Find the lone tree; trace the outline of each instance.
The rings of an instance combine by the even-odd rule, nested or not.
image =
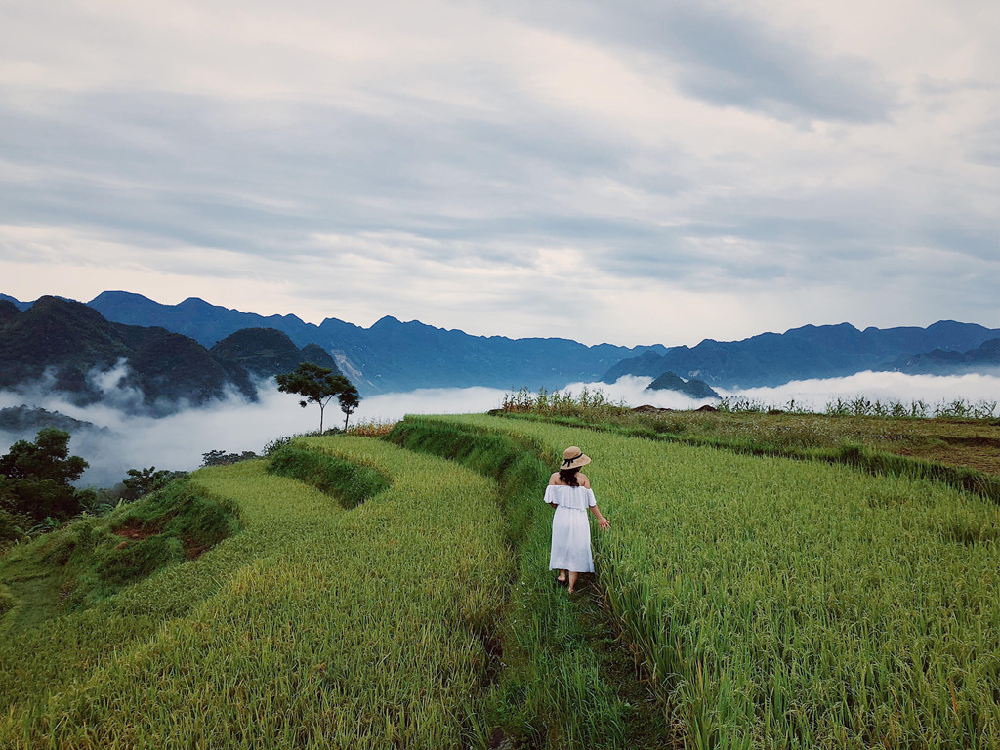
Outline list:
[[[69,433],[55,428],[44,428],[38,432],[35,441],[19,440],[11,446],[9,453],[0,457],[0,506],[40,521],[47,517],[64,518],[77,514],[82,508],[77,492],[70,483],[80,477],[89,464],[80,456],[70,456],[68,449]]]
[[[276,375],[279,391],[305,397],[299,403],[304,409],[310,401],[318,404],[320,409],[319,433],[323,433],[323,417],[325,407],[333,397],[337,397],[345,414],[349,417],[359,403],[360,397],[355,388],[348,379],[340,375],[333,375],[333,369],[322,367],[310,362],[302,362],[293,372]]]
[[[356,390],[352,385],[349,391],[338,394],[338,398],[341,409],[345,415],[345,423],[344,430],[347,430],[349,419],[351,415],[356,409],[359,404],[360,398]]]

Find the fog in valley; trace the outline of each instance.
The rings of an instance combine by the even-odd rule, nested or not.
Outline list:
[[[105,430],[75,432],[70,442],[71,453],[84,457],[91,465],[79,484],[107,487],[123,479],[128,469],[155,466],[159,469],[190,470],[200,466],[203,454],[214,449],[237,453],[248,450],[259,452],[273,438],[309,432],[318,428],[319,410],[315,403],[300,409],[297,396],[278,393],[272,384],[261,389],[259,402],[251,404],[236,394],[199,408],[182,407],[174,414],[160,418],[130,415],[118,407],[135,401],[135,394],[116,391],[110,379],[106,403],[81,407],[53,394],[0,392],[0,408],[19,405],[40,406],[95,425]],[[935,376],[864,372],[844,378],[792,382],[778,387],[719,392],[724,396],[745,397],[784,409],[793,398],[796,405],[822,411],[829,400],[854,398],[861,395],[873,400],[923,400],[932,405],[961,398],[970,401],[996,401],[1000,395],[1000,377],[983,375]],[[394,421],[406,414],[480,413],[500,406],[506,391],[489,388],[448,389],[428,389],[366,397],[350,420],[352,424],[367,421]],[[578,396],[583,388],[602,391],[609,400],[636,406],[644,404],[677,409],[692,409],[716,399],[695,400],[671,391],[646,391],[650,378],[624,377],[614,384],[576,382],[565,389]],[[326,407],[324,427],[342,427],[344,417],[335,399]],[[14,440],[27,436],[0,432],[0,447],[5,453]]]

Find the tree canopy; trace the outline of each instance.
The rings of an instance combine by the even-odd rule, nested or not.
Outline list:
[[[20,440],[13,444],[8,453],[0,457],[0,505],[18,513],[24,514],[41,521],[47,517],[64,518],[79,513],[81,506],[77,493],[70,483],[80,477],[89,465],[82,457],[69,455],[68,447],[69,433],[55,428],[44,428],[38,432],[35,441]]]
[[[318,404],[320,411],[319,433],[323,431],[323,423],[324,409],[332,398],[337,397],[342,409],[349,419],[360,400],[358,392],[348,379],[340,375],[333,375],[333,369],[325,368],[310,362],[303,362],[292,372],[277,375],[278,391],[304,397],[299,403],[304,409],[310,402]],[[347,424],[345,419],[345,430]]]

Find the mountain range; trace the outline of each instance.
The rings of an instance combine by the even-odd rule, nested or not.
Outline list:
[[[986,341],[976,348],[965,352],[961,352],[938,349],[930,352],[905,358],[898,362],[896,370],[912,374],[954,375],[972,373],[989,373],[1000,374],[1000,337]]]
[[[556,389],[573,382],[614,382],[625,374],[658,379],[667,372],[680,381],[702,381],[709,386],[730,389],[779,385],[793,380],[847,376],[867,369],[939,374],[994,371],[1000,366],[1000,331],[972,323],[940,321],[928,327],[856,328],[850,324],[807,326],[730,342],[707,339],[693,347],[586,345],[568,339],[483,337],[385,316],[367,329],[332,317],[315,326],[293,315],[264,315],[227,309],[192,297],[177,305],[163,305],[138,294],[108,290],[85,305],[49,296],[26,303],[0,293],[0,378],[0,388],[40,375],[49,365],[59,365],[59,382],[82,393],[88,389],[87,367],[110,367],[123,358],[134,372],[132,378],[148,399],[190,392],[193,403],[233,388],[253,398],[253,380],[287,370],[304,359],[340,369],[364,395],[428,388],[473,387]],[[54,333],[40,340],[37,319],[48,319]],[[671,377],[660,383],[680,387]]]
[[[363,395],[428,388],[485,386],[499,388],[560,388],[571,382],[593,382],[619,360],[649,351],[667,352],[664,346],[626,348],[607,344],[588,346],[568,339],[487,337],[473,336],[462,331],[437,328],[417,321],[404,322],[387,315],[366,329],[336,318],[327,318],[318,325],[308,323],[294,315],[262,315],[228,309],[192,297],[176,305],[161,305],[139,294],[109,290],[86,304],[110,321],[129,325],[158,326],[189,337],[208,348],[238,330],[248,328],[272,328],[283,332],[300,348],[314,343],[331,354],[343,372]],[[0,295],[23,310],[31,304]]]
[[[7,300],[0,300],[0,389],[29,389],[46,392],[60,391],[79,405],[108,401],[125,410],[160,415],[175,411],[179,402],[198,405],[236,391],[251,401],[257,398],[257,381],[295,368],[302,360],[337,369],[331,356],[317,346],[298,348],[284,333],[271,329],[244,329],[216,344],[210,351],[190,337],[156,326],[137,326],[108,321],[100,312],[78,302],[47,296],[22,309]]]
[[[933,371],[942,374],[981,369],[993,345],[987,346],[982,355],[962,354],[1000,337],[1000,329],[990,329],[977,324],[940,321],[928,327],[867,328],[862,331],[847,323],[820,326],[810,325],[792,329],[782,334],[766,333],[735,342],[703,341],[694,347],[678,346],[663,353],[649,352],[621,361],[604,373],[602,381],[611,384],[624,375],[655,377],[669,370],[685,378],[697,378],[712,386],[730,389],[780,385],[795,380],[848,376],[865,370],[916,372]]]
[[[6,432],[18,438],[32,438],[40,430],[47,427],[52,427],[70,432],[76,432],[87,431],[108,434],[108,429],[97,426],[90,422],[73,418],[56,411],[50,411],[44,408],[23,405],[0,408],[0,432]]]

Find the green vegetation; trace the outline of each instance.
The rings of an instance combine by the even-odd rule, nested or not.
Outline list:
[[[341,511],[322,492],[293,481],[267,475],[261,462],[246,462],[233,467],[200,470],[188,483],[188,490],[225,504],[229,495],[218,491],[220,484],[239,496],[236,508],[243,530],[221,542],[204,555],[179,565],[168,565],[155,574],[86,610],[72,612],[0,639],[0,747],[32,747],[31,737],[42,731],[38,725],[52,695],[58,695],[70,684],[84,685],[97,670],[115,670],[125,655],[139,648],[173,618],[185,618],[227,584],[249,563],[283,549],[294,550],[295,540],[311,533],[318,523]],[[278,497],[283,511],[277,512]]]
[[[478,700],[498,665],[489,657],[504,584],[511,576],[492,483],[452,464],[360,437],[296,442],[392,476],[393,485],[346,514],[322,492],[304,483],[267,474],[264,461],[196,471],[189,484],[210,497],[231,499],[238,509],[245,529],[189,564],[170,567],[79,615],[68,615],[24,635],[18,644],[0,644],[0,694],[9,711],[0,722],[0,747],[198,747],[436,748],[486,744]]]
[[[770,440],[764,437],[765,420],[774,417],[741,418],[731,435],[720,429],[713,435],[712,426],[732,427],[720,421],[718,417],[687,412],[673,412],[664,420],[645,414],[629,414],[622,417],[592,421],[582,417],[512,414],[511,418],[577,427],[629,436],[724,449],[749,455],[781,457],[848,465],[875,475],[905,476],[937,480],[954,487],[972,492],[1000,503],[1000,478],[972,468],[945,465],[887,451],[874,449],[864,444],[845,439],[840,440],[835,447],[818,447],[794,438],[794,428],[803,424],[805,418],[791,417],[782,418],[792,428],[782,434],[780,424]],[[683,434],[687,424],[674,422],[669,418],[676,415],[707,428],[703,434]],[[993,448],[991,441],[984,444],[999,453],[994,459],[1000,462],[1000,438],[985,438],[998,444]],[[976,448],[983,449],[983,443],[977,443]],[[743,426],[751,428],[745,432],[741,430]],[[672,428],[679,432],[667,432]]]
[[[274,376],[280,392],[303,396],[299,403],[304,409],[310,402],[318,405],[320,410],[319,433],[323,433],[323,417],[325,408],[331,399],[336,397],[345,416],[345,431],[350,416],[359,404],[360,397],[356,389],[347,378],[341,375],[334,375],[332,368],[327,368],[308,362],[302,362],[294,371]]]
[[[826,404],[823,413],[829,416],[871,416],[878,417],[990,420],[995,419],[998,401],[981,400],[975,402],[959,398],[932,404],[922,399],[913,399],[908,402],[897,399],[870,399],[860,395],[850,399],[837,398]],[[794,399],[783,405],[769,404],[760,400],[742,397],[725,397],[718,405],[719,411],[760,413],[783,411],[802,414],[812,413],[810,409],[796,403]]]
[[[434,418],[446,429],[457,423],[537,443],[550,453],[567,444],[580,444],[595,460],[588,469],[613,532],[595,536],[600,579],[608,603],[675,717],[682,720],[690,747],[997,747],[1000,742],[1000,699],[994,690],[1000,676],[1000,599],[997,588],[1000,522],[995,505],[937,483],[905,477],[873,477],[842,466],[736,454],[711,448],[643,440],[528,421],[469,416]]]
[[[790,403],[790,410],[774,409],[761,402],[724,402],[718,410],[680,411],[650,407],[631,408],[608,401],[602,392],[584,392],[578,395],[541,391],[536,395],[523,390],[506,396],[502,408],[491,413],[550,421],[637,436],[721,447],[748,453],[849,463],[875,473],[901,473],[938,479],[1000,500],[1000,486],[992,475],[1000,475],[1000,419],[944,416],[953,413],[974,413],[977,406],[958,401],[940,407],[945,410],[933,418],[917,416],[889,416],[888,404],[881,404],[878,413],[867,413],[872,403],[862,397],[851,402],[851,412],[844,411],[844,405],[829,407],[826,414],[811,414]],[[915,402],[906,408],[918,411],[927,404]],[[988,415],[995,404],[986,403],[980,413]]]
[[[79,494],[70,483],[82,475],[88,464],[82,457],[69,455],[68,447],[69,433],[55,428],[44,428],[38,432],[35,442],[21,439],[12,445],[8,453],[0,457],[0,512],[8,518],[0,521],[0,526],[14,527],[19,516],[36,522],[49,518],[65,519],[80,512],[82,505]],[[11,538],[0,536],[0,541]]]
[[[889,453],[904,427],[994,431],[988,422],[737,412],[635,412],[588,393],[583,404],[543,393],[545,400],[496,416],[407,417],[383,440],[348,436],[277,439],[262,459],[206,468],[103,516],[84,518],[9,551],[0,562],[0,746],[4,748],[228,747],[585,748],[1000,748],[1000,513],[991,495],[996,477]],[[540,499],[564,446],[578,444],[595,460],[587,469],[612,529],[593,536],[598,573],[570,600],[547,569],[552,512]],[[162,480],[153,468],[129,474],[136,487]],[[361,425],[366,434],[385,435],[389,425]]]
[[[141,470],[133,469],[127,471],[126,478],[122,481],[123,499],[130,501],[135,500],[142,496],[164,487],[169,481],[177,476],[177,472],[173,472],[166,470],[156,470],[154,465]]]
[[[23,630],[53,617],[90,607],[165,566],[195,558],[237,530],[237,524],[228,505],[193,491],[182,479],[161,490],[103,516],[79,518],[60,529],[9,550],[0,569],[0,583],[5,585],[10,597],[10,613],[2,622],[2,627],[8,634]]]
[[[375,467],[362,466],[347,460],[315,450],[309,450],[288,445],[277,450],[272,455],[268,471],[273,474],[301,480],[337,497],[344,509],[352,509],[364,500],[388,489],[390,482],[389,478]],[[324,441],[317,442],[301,437],[296,444],[322,448]]]
[[[603,613],[595,590],[575,604],[568,601],[565,590],[555,586],[548,564],[552,510],[540,500],[556,456],[539,441],[511,434],[502,434],[457,420],[443,422],[435,418],[407,417],[389,437],[405,447],[450,458],[498,481],[508,533],[518,568],[502,628],[503,659],[506,667],[487,704],[487,722],[510,740],[531,747],[574,748],[663,748],[671,743],[670,727],[648,703],[649,692],[635,680],[632,657],[614,642],[614,634]]]

